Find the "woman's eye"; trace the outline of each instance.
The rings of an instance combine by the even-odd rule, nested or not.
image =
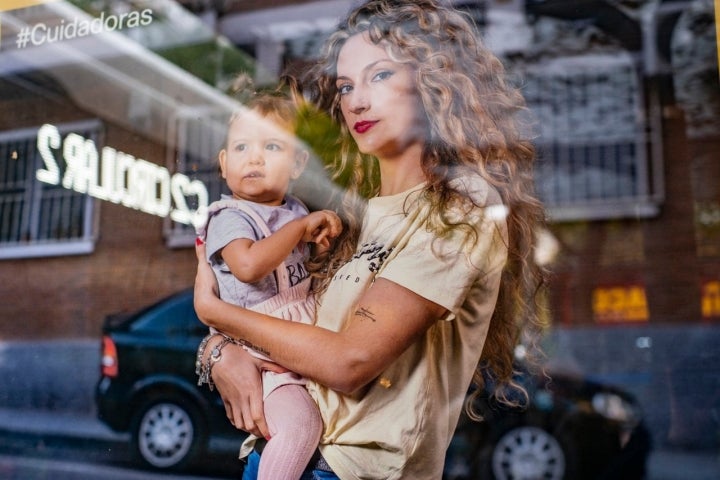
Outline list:
[[[338,91],[341,96],[346,94],[352,91],[352,86],[348,84],[345,84],[338,86]]]
[[[372,81],[381,81],[386,79],[392,76],[393,72],[389,70],[384,70],[379,72],[373,76]]]

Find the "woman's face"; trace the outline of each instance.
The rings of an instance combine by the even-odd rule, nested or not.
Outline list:
[[[426,132],[424,117],[421,101],[417,93],[412,70],[407,64],[398,63],[392,60],[382,45],[374,45],[365,34],[356,34],[348,39],[339,52],[336,84],[340,97],[341,111],[345,122],[361,152],[374,155],[383,160],[390,160],[403,154],[412,146],[420,146],[424,143]]]

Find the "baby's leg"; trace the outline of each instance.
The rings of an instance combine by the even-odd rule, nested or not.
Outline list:
[[[264,447],[261,457],[258,480],[299,479],[317,447],[321,435],[322,423],[317,406],[306,390],[302,385],[284,385],[275,389],[265,398],[264,405],[265,416],[271,433],[271,438]]]

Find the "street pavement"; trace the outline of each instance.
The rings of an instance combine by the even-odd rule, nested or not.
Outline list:
[[[99,340],[70,340],[65,341],[15,342],[0,342],[0,376],[3,380],[0,390],[0,430],[6,433],[31,434],[110,442],[129,442],[129,435],[115,433],[97,419],[94,404],[94,390],[99,374],[100,347]],[[649,460],[647,480],[717,480],[720,476],[720,452],[696,451],[663,448],[652,452]]]

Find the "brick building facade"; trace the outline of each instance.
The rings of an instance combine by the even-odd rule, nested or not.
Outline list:
[[[69,254],[23,255],[30,234],[22,231],[14,238],[9,202],[15,191],[29,192],[40,164],[34,164],[19,183],[15,166],[39,161],[35,153],[38,131],[43,124],[64,125],[90,120],[99,126],[93,132],[96,148],[108,147],[167,169],[170,175],[178,172],[191,173],[201,163],[205,180],[212,170],[214,141],[207,141],[208,110],[214,119],[222,117],[223,95],[149,52],[138,53],[123,42],[92,43],[72,40],[66,46],[98,56],[88,64],[83,64],[72,51],[39,47],[22,52],[6,49],[0,52],[0,193],[5,200],[0,206],[0,339],[96,337],[105,314],[135,309],[192,284],[195,266],[191,229],[168,219],[109,201],[92,198],[85,210],[84,251]],[[682,101],[672,69],[644,72],[630,61],[640,81],[632,88],[640,110],[628,109],[639,116],[637,139],[644,152],[639,160],[612,180],[619,185],[629,175],[650,184],[643,192],[633,183],[629,201],[621,191],[601,207],[593,194],[593,182],[602,181],[603,176],[589,176],[582,198],[560,198],[559,205],[548,201],[552,231],[561,249],[550,267],[552,275],[549,302],[552,324],[566,326],[633,324],[639,325],[716,322],[720,316],[720,176],[716,158],[720,147],[717,111],[707,117]],[[20,27],[4,19],[2,45],[9,45]],[[577,176],[558,177],[556,164],[553,178],[541,177],[541,186],[579,181]],[[54,61],[48,67],[26,59],[35,54]],[[575,170],[592,167],[592,155],[571,166]],[[621,148],[612,135],[605,135],[603,148]],[[716,62],[700,72],[707,82],[707,71],[718,73]],[[30,22],[31,11],[16,15],[19,20]],[[578,142],[588,142],[570,121]],[[563,138],[565,133],[560,127],[548,135]],[[615,45],[609,56],[627,53]],[[264,56],[275,49],[255,46]],[[692,79],[681,88],[698,88]],[[719,100],[711,95],[707,105],[717,105]],[[298,38],[284,39],[287,49]],[[298,63],[285,52],[283,61]],[[41,249],[47,244],[35,240],[34,247]],[[269,37],[261,35],[257,43],[266,43]],[[209,191],[210,199],[217,197],[217,190]],[[647,169],[642,178],[637,169]],[[227,15],[244,15],[242,10]],[[698,61],[713,62],[707,56]],[[547,106],[544,98],[537,105]]]
[[[77,255],[42,256],[30,258],[5,258],[0,261],[0,320],[0,339],[25,339],[95,337],[105,315],[139,308],[163,296],[192,285],[195,268],[194,250],[188,248],[176,249],[168,248],[164,236],[165,219],[106,201],[93,200],[93,247],[91,252]],[[15,114],[0,116],[0,131],[13,131],[27,128],[36,132],[41,125],[47,123],[60,125],[90,118],[98,119],[96,113],[81,109],[68,98],[49,94],[38,94],[38,89],[26,90],[12,78],[0,79],[0,111]],[[164,165],[167,147],[102,117],[102,142],[137,157]],[[3,181],[12,174],[9,162],[32,161],[27,158],[10,159],[11,152],[4,148]],[[6,225],[9,220],[10,212],[6,207],[1,214]],[[26,144],[33,148],[37,134]],[[106,95],[118,95],[118,92],[107,91]],[[5,245],[0,249],[11,250],[11,246]]]

